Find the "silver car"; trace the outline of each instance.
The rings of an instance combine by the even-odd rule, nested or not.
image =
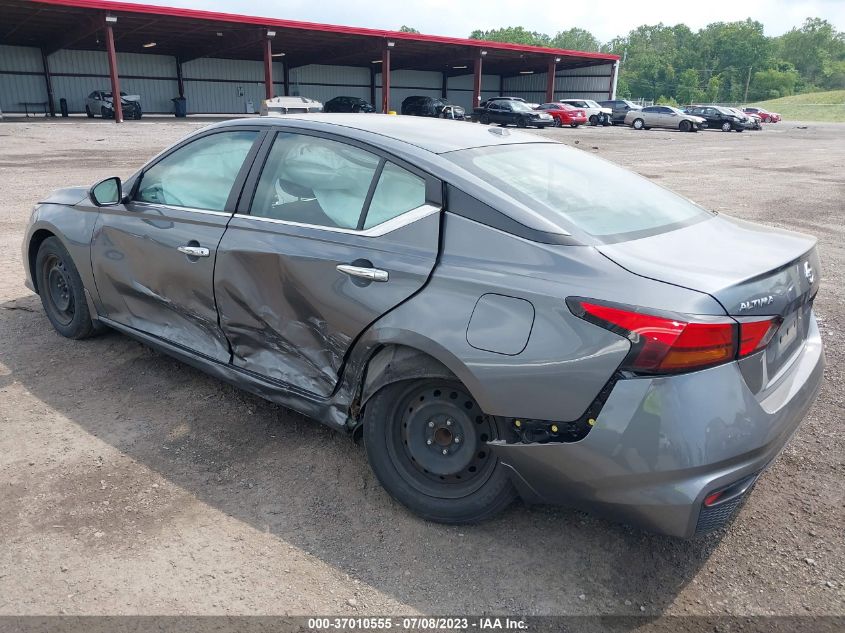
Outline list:
[[[657,128],[675,129],[685,132],[695,132],[706,127],[706,119],[686,113],[677,108],[663,105],[647,106],[638,111],[630,111],[625,117],[624,123],[638,130]]]
[[[824,363],[821,338],[812,307],[821,276],[815,238],[711,213],[648,180],[577,149],[532,134],[416,117],[322,114],[228,121],[200,130],[156,156],[124,181],[114,176],[89,188],[70,187],[43,197],[34,209],[22,244],[27,285],[40,295],[47,318],[61,335],[80,340],[110,327],[220,378],[360,439],[376,477],[395,499],[426,519],[450,523],[474,522],[495,515],[520,495],[526,501],[570,504],[669,535],[689,537],[723,526],[795,431],[821,386]]]
[[[114,118],[114,105],[113,96],[111,91],[101,91],[97,90],[90,93],[86,99],[85,106],[86,115],[91,119],[97,114],[103,118]],[[141,99],[140,95],[128,95],[124,92],[121,92],[121,105],[124,118],[129,119],[140,119],[142,116]]]

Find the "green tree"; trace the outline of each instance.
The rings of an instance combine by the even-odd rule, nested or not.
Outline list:
[[[420,31],[412,27],[404,25],[402,25],[399,30],[400,32],[411,33],[419,34],[421,32]]]
[[[756,72],[752,82],[752,88],[749,93],[750,99],[755,100],[772,99],[792,95],[800,79],[800,75],[790,63],[784,62],[779,67]]]
[[[470,35],[470,39],[475,39],[499,42],[504,42],[528,45],[541,46],[549,47],[551,40],[550,36],[546,34],[527,30],[521,26],[486,30],[475,30]]]
[[[555,48],[583,51],[597,51],[601,50],[601,44],[597,38],[590,32],[584,29],[574,27],[566,31],[560,31],[550,40],[550,45]]]
[[[780,58],[791,63],[802,77],[802,81],[808,85],[815,85],[834,88],[843,86],[835,84],[841,80],[841,62],[845,62],[845,33],[837,31],[828,21],[818,18],[807,18],[799,30],[794,28],[777,39],[777,51]]]

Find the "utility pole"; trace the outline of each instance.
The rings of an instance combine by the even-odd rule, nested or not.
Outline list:
[[[750,82],[752,70],[753,66],[749,66],[748,70],[748,74],[746,84],[744,96],[744,101],[743,106],[747,101]]]

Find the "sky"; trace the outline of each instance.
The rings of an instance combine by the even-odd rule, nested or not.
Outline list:
[[[607,41],[642,24],[671,24],[684,23],[694,30],[716,21],[736,21],[750,17],[763,23],[767,36],[779,35],[802,23],[806,17],[820,17],[828,20],[841,31],[845,31],[845,0],[760,0],[722,3],[668,2],[620,0],[576,0],[565,2],[521,2],[511,0],[366,0],[359,2],[344,0],[253,0],[246,2],[233,0],[128,0],[133,2],[353,26],[398,30],[404,23],[424,33],[466,38],[473,30],[518,26],[552,35],[575,26],[589,30],[601,41]],[[717,16],[706,6],[723,7],[726,15]]]

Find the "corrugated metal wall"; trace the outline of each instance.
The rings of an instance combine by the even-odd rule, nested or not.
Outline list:
[[[560,70],[556,73],[555,90],[555,98],[581,98],[599,100],[605,100],[609,98],[610,85],[612,80],[613,64],[607,64],[574,69]],[[545,93],[547,72],[505,78],[503,84],[505,94],[512,96],[519,96],[531,102],[539,102],[545,100]]]
[[[290,95],[299,95],[325,102],[337,96],[349,96],[362,98],[369,101],[371,97],[370,92],[370,68],[323,65],[308,65],[291,69],[289,76]]]
[[[265,97],[263,62],[259,61],[206,58],[201,58],[183,63],[183,75],[188,113],[246,113],[246,102],[252,102],[254,111],[258,112],[261,102]],[[273,62],[274,89],[276,94],[283,94],[283,68],[281,63]]]
[[[259,61],[201,58],[182,64],[189,113],[244,113],[250,100],[256,112],[264,95],[263,63]],[[156,54],[117,53],[122,90],[128,94],[141,94],[144,112],[172,113],[172,98],[178,94],[175,58]],[[109,89],[107,55],[102,51],[61,50],[49,57],[57,110],[61,98],[67,99],[70,112],[84,112],[85,99],[91,91]],[[43,102],[47,100],[40,50],[36,48],[0,46],[0,107],[5,112],[23,112],[22,102]],[[370,99],[370,68],[308,65],[290,70],[290,94],[306,96],[324,102],[338,95],[347,95]],[[556,96],[560,98],[573,97],[607,99],[613,72],[613,64],[557,71]],[[410,95],[442,96],[442,76],[441,72],[400,69],[391,72],[391,110],[400,111],[402,101]],[[545,96],[546,73],[504,78],[503,94],[523,97],[529,101],[542,101]],[[453,102],[469,110],[472,106],[472,73],[449,78],[447,96]],[[499,95],[500,80],[497,75],[484,75],[482,81],[482,100]],[[273,65],[275,94],[283,94],[283,64],[276,61]],[[381,72],[376,77],[376,108],[381,104]]]
[[[107,54],[103,51],[60,50],[48,58],[53,85],[53,89],[57,109],[61,98],[67,99],[69,112],[84,112],[86,98],[94,90],[110,90],[109,72]],[[144,112],[172,112],[171,98],[178,95],[175,61],[174,57],[151,54],[117,53],[117,60],[120,76],[121,92],[140,95],[142,108]]]
[[[420,71],[404,69],[391,71],[390,78],[390,109],[400,113],[402,101],[409,96],[418,95],[436,97],[440,97],[442,92],[442,73],[434,71]],[[381,73],[376,74],[376,106],[379,107],[381,103]]]
[[[39,48],[23,47],[16,47],[0,45],[0,109],[4,112],[25,112],[22,102],[47,102],[47,92],[43,72],[41,54]]]
[[[448,79],[448,88],[447,97],[451,102],[464,107],[467,112],[470,112],[474,106],[472,102],[473,92],[473,74],[455,76]],[[481,99],[483,101],[495,96],[499,96],[500,88],[500,77],[497,75],[482,74]]]

